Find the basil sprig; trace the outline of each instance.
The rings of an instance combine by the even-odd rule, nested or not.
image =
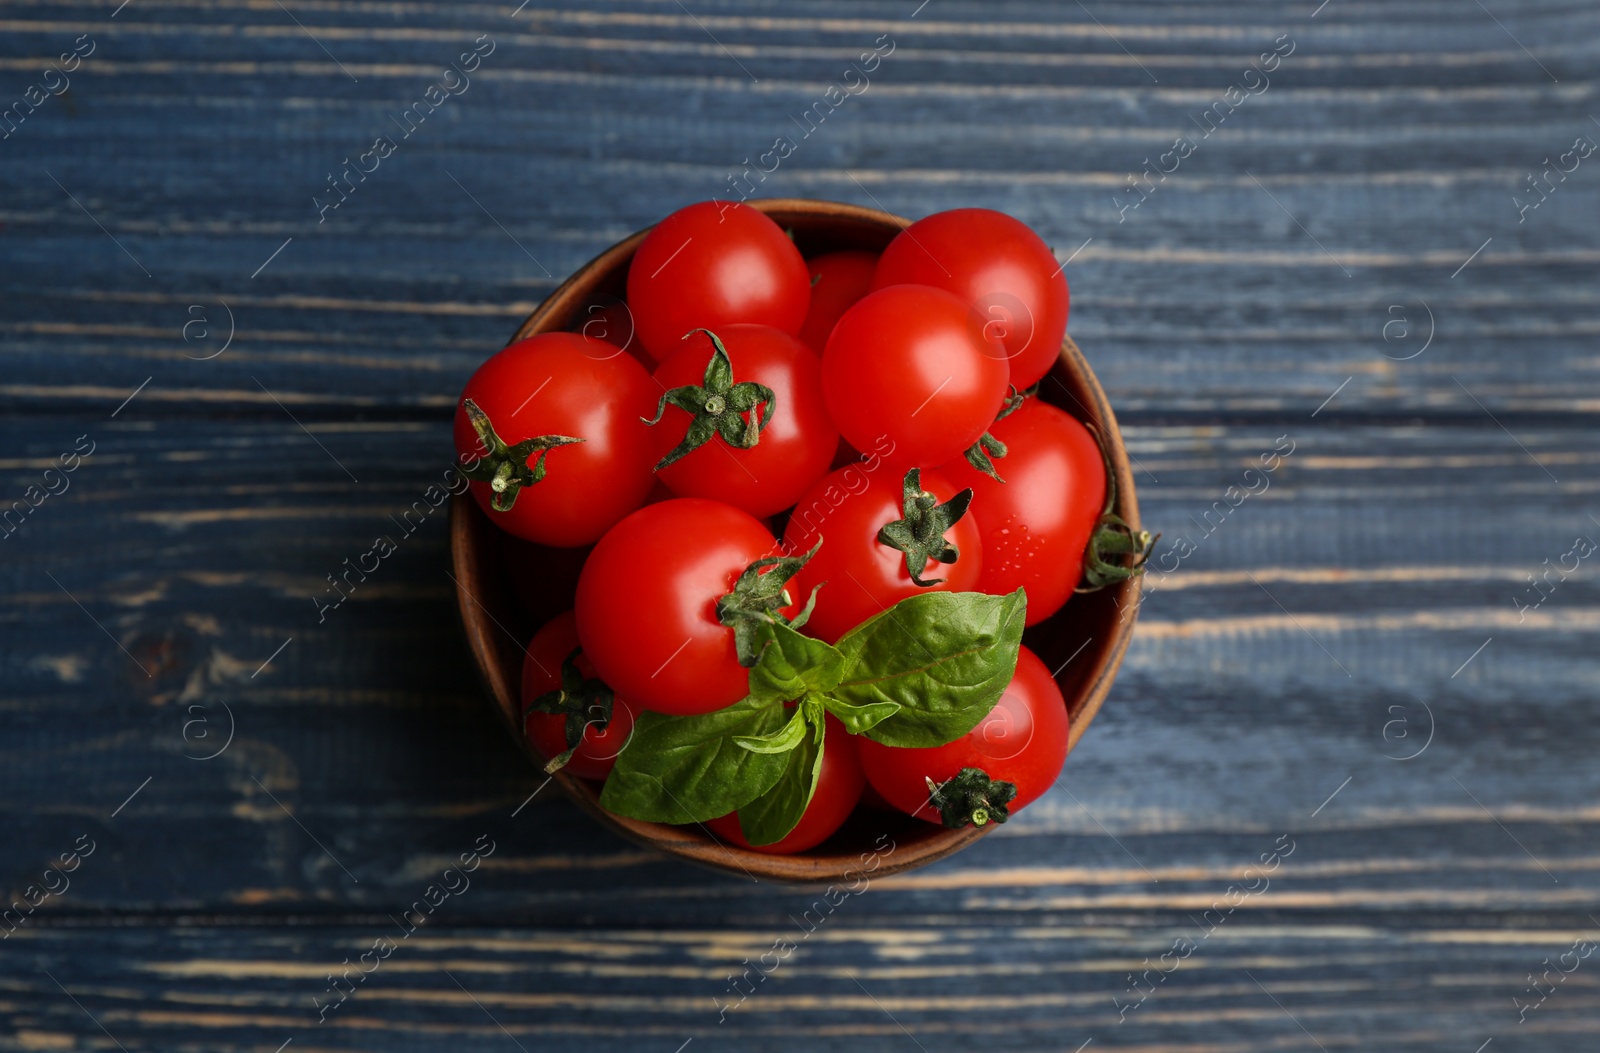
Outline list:
[[[965,735],[992,710],[1012,677],[1025,620],[1026,595],[1020,588],[1004,598],[977,593],[929,593],[912,596],[847,633],[837,644],[847,670],[833,690],[834,706],[859,712],[871,708],[884,714],[862,733],[887,746],[933,748]]]
[[[778,781],[764,793],[739,808],[740,831],[752,845],[767,845],[779,841],[795,828],[805,811],[816,789],[820,776],[825,738],[823,709],[815,699],[805,699],[794,709],[795,719],[803,733],[783,755],[787,766]]]
[[[787,715],[781,705],[751,697],[723,709],[700,716],[676,717],[645,711],[638,713],[632,734],[606,782],[599,803],[610,812],[642,820],[678,824],[700,822],[732,812],[771,788],[783,776],[787,763],[784,754],[757,752],[743,747],[735,739],[772,735],[784,726]]]
[[[1013,676],[1025,620],[1026,596],[1020,589],[1009,595],[937,592],[914,595],[851,630],[834,645],[804,635],[781,621],[761,626],[760,659],[750,671],[748,697],[732,706],[703,716],[679,717],[642,713],[603,790],[600,803],[610,811],[641,820],[674,823],[700,822],[738,811],[743,835],[754,845],[775,843],[794,829],[816,789],[825,745],[825,713],[832,713],[848,731],[891,746],[932,747],[965,736],[993,709]]]

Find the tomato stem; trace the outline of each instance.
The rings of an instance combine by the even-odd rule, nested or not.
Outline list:
[[[1102,455],[1106,480],[1106,498],[1103,510],[1093,529],[1085,551],[1083,579],[1086,584],[1074,590],[1080,593],[1093,592],[1144,573],[1148,559],[1161,535],[1144,530],[1136,530],[1114,511],[1117,496],[1114,465],[1099,430],[1091,424],[1086,425]],[[1128,555],[1134,556],[1131,562],[1124,561]]]
[[[972,467],[999,482],[1004,483],[993,462],[993,458],[1004,458],[1009,452],[1006,445],[987,431],[965,453],[965,458]],[[1040,386],[1036,383],[1025,390],[1019,391],[1014,384],[1010,386],[1010,391],[995,419],[996,423],[1015,412],[1027,398],[1037,393]]]
[[[582,438],[555,434],[535,436],[510,446],[498,435],[489,418],[473,400],[469,398],[463,401],[462,406],[475,430],[485,453],[475,463],[461,467],[462,474],[472,480],[487,483],[492,491],[491,506],[495,511],[503,512],[511,510],[521,487],[533,485],[543,480],[546,474],[546,455],[552,448],[584,442]]]
[[[807,622],[814,608],[821,582],[813,588],[804,608],[791,619],[783,617],[781,609],[793,603],[787,584],[818,552],[823,542],[819,537],[815,546],[803,556],[782,556],[759,559],[748,565],[736,581],[733,590],[718,599],[716,609],[719,621],[734,630],[736,651],[742,667],[752,668],[758,663],[765,641],[764,627],[780,622],[798,630]]]
[[[877,541],[904,553],[907,571],[915,585],[926,588],[942,583],[946,578],[924,579],[920,576],[930,561],[945,564],[954,564],[959,556],[959,549],[943,537],[965,514],[974,495],[969,487],[941,504],[935,495],[922,489],[919,469],[909,469],[903,479],[903,518],[886,524],[878,532]]]
[[[615,698],[612,689],[600,678],[586,678],[575,664],[582,648],[575,648],[563,661],[561,669],[561,688],[539,695],[524,706],[524,721],[534,712],[565,716],[565,735],[568,748],[548,763],[544,770],[551,775],[567,763],[581,742],[585,730],[592,725],[602,733],[611,720]]]
[[[968,766],[950,779],[940,783],[925,777],[929,793],[929,804],[939,811],[944,827],[953,829],[968,826],[982,827],[990,822],[1005,823],[1009,817],[1009,806],[1018,793],[1013,783],[993,779],[982,769]]]
[[[965,459],[974,468],[998,482],[1006,482],[999,474],[993,462],[993,458],[1004,458],[1010,452],[1005,444],[986,431],[976,442],[965,451]]]
[[[696,329],[685,335],[685,339],[697,333],[706,333],[713,346],[713,352],[705,368],[702,385],[684,385],[670,389],[661,395],[654,418],[644,420],[649,425],[659,424],[669,403],[689,413],[692,419],[682,441],[656,464],[654,470],[659,472],[706,443],[719,433],[727,444],[736,449],[748,449],[756,446],[776,407],[776,396],[770,387],[751,381],[734,383],[731,360],[723,343],[717,335],[706,329]]]

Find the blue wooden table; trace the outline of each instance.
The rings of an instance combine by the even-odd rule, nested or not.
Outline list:
[[[1596,761],[1600,237],[1600,8],[1573,0],[826,2],[608,0],[592,4],[177,0],[9,0],[0,9],[0,881],[0,1048],[22,1050],[778,1050],[1507,1051],[1592,1048],[1600,1010],[1600,769]],[[830,896],[698,872],[621,843],[540,786],[481,698],[456,623],[442,514],[415,532],[338,609],[318,611],[329,582],[448,466],[450,411],[465,377],[563,277],[609,243],[689,201],[742,195],[839,199],[915,216],[962,204],[1003,208],[1037,227],[1068,264],[1072,329],[1118,409],[1161,553],[1120,682],[1051,794],[966,853]],[[1267,478],[1245,472],[1275,448],[1283,464]]]

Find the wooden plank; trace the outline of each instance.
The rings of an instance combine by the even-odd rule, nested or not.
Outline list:
[[[1529,584],[1596,529],[1595,182],[1577,168],[1531,209],[1527,178],[1593,128],[1588,86],[1600,13],[1568,2],[1341,1],[1291,11],[1276,3],[825,2],[781,10],[746,0],[499,4],[88,0],[0,11],[0,77],[13,100],[81,33],[98,45],[71,83],[5,139],[0,177],[0,513],[86,435],[96,451],[18,527],[0,526],[0,891],[11,904],[59,892],[0,921],[0,1048],[333,1050],[492,1047],[619,1049],[942,1048],[1244,1051],[1383,1048],[1452,1053],[1580,1047],[1598,1008],[1592,965],[1555,966],[1576,939],[1600,940],[1597,778],[1588,751],[1599,606],[1588,565]],[[1072,326],[1122,415],[1149,526],[1194,549],[1156,573],[1117,689],[1052,793],[968,852],[824,907],[819,894],[700,874],[617,842],[549,792],[490,718],[457,635],[442,522],[423,497],[448,464],[447,414],[466,375],[563,276],[603,247],[679,205],[721,193],[884,32],[896,50],[760,187],[759,194],[830,197],[915,214],[977,203],[1014,212],[1052,240],[1077,294]],[[485,31],[497,45],[470,81],[320,224],[312,197]],[[420,527],[338,608],[318,614],[328,581],[416,502]],[[1209,137],[1194,122],[1285,31],[1296,52]],[[387,935],[398,948],[325,1024],[315,1018],[330,973]],[[475,845],[494,849],[413,936],[396,922]],[[731,976],[785,935],[793,954],[719,1023]],[[1133,210],[1125,186],[1182,134],[1199,146]],[[1228,499],[1281,436],[1295,446],[1262,493]],[[1184,938],[1197,947],[1170,976],[1133,982]],[[68,888],[45,874],[79,850]]]
[[[95,453],[14,534],[0,580],[0,668],[5,668],[7,880],[16,895],[82,832],[107,847],[45,915],[73,918],[112,908],[145,912],[400,910],[481,833],[502,845],[463,914],[546,924],[576,909],[652,927],[759,906],[771,891],[726,880],[715,903],[701,900],[705,877],[641,854],[602,833],[559,799],[541,796],[512,816],[543,781],[507,743],[478,692],[455,623],[440,511],[403,538],[397,521],[442,473],[449,437],[437,424],[274,424],[142,418],[142,394],[114,420],[7,421],[0,484],[19,496],[78,435],[93,435]],[[1420,909],[1573,911],[1593,899],[1600,873],[1592,848],[1600,783],[1584,743],[1600,608],[1585,564],[1532,611],[1527,578],[1600,529],[1588,516],[1600,469],[1587,430],[1546,426],[1509,437],[1481,428],[1332,426],[1328,413],[1283,428],[1130,428],[1146,523],[1194,552],[1158,563],[1119,685],[1054,791],[1015,822],[947,865],[886,883],[880,911],[1198,910],[1280,834],[1302,839],[1305,869],[1285,905],[1405,916]],[[326,577],[369,549],[378,533],[398,538],[398,550],[321,621],[315,597],[334,598]],[[1261,453],[1293,448],[1270,476],[1245,475]],[[597,873],[615,889],[603,904],[590,901]],[[1228,486],[1254,487],[1256,495],[1229,506]]]
[[[605,245],[687,201],[727,192],[729,173],[788,133],[842,64],[887,29],[898,43],[860,99],[848,100],[759,191],[846,199],[916,214],[981,202],[1030,220],[1073,262],[1074,330],[1124,413],[1201,418],[1310,411],[1347,378],[1344,409],[1380,417],[1591,414],[1600,403],[1592,352],[1597,185],[1578,170],[1521,218],[1512,197],[1530,173],[1593,128],[1582,93],[1550,81],[1489,17],[1446,18],[1434,3],[1392,5],[1367,25],[1351,3],[1312,22],[1257,4],[1119,11],[1105,29],[1042,4],[1018,5],[1003,17],[941,0],[942,16],[908,21],[901,5],[783,18],[741,3],[703,13],[727,53],[675,5],[624,3],[576,13],[528,7],[514,24],[497,6],[301,7],[301,18],[358,79],[353,83],[275,7],[140,5],[109,21],[105,4],[21,9],[6,25],[0,63],[20,77],[61,41],[86,30],[100,43],[70,90],[17,129],[3,181],[12,293],[0,305],[7,359],[0,397],[8,408],[94,412],[153,375],[149,401],[170,411],[274,412],[258,381],[311,415],[444,412],[472,368],[555,283]],[[312,199],[345,156],[365,148],[475,33],[498,40],[469,87],[321,222]],[[1117,214],[1130,176],[1186,134],[1257,52],[1289,28],[1297,44],[1261,95],[1250,98],[1136,209]],[[1559,4],[1503,14],[1558,77],[1581,58],[1571,40],[1595,17]],[[225,301],[236,314],[237,341],[218,359],[219,336],[198,337],[190,304],[220,327]]]
[[[698,1049],[868,1048],[989,1048],[1009,1051],[1099,1048],[1227,1053],[1360,1048],[1381,1032],[1387,1049],[1425,1051],[1569,1047],[1591,1031],[1600,993],[1574,942],[1600,938],[1590,921],[1491,928],[1456,914],[1387,927],[1273,919],[1267,906],[1250,906],[1208,936],[1194,924],[1104,917],[1015,924],[972,917],[881,926],[872,919],[879,893],[863,881],[858,896],[840,889],[837,906],[798,894],[777,897],[768,920],[734,928],[692,925],[655,933],[599,928],[424,928],[411,935],[382,917],[360,925],[265,930],[251,927],[64,929],[21,935],[0,976],[0,1014],[19,1049],[108,1049],[107,1034],[126,1049],[274,1050],[425,1050],[474,1044],[485,1048]],[[1520,1022],[1513,995],[1535,1004],[1527,984],[1566,951],[1573,971],[1557,984],[1553,968],[1544,1001]],[[1142,1003],[1128,981],[1149,970]],[[329,984],[348,969],[348,990]]]

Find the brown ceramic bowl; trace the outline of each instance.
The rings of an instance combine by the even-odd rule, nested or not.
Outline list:
[[[543,765],[521,732],[520,680],[524,646],[543,622],[570,607],[584,550],[551,550],[520,542],[494,527],[468,494],[454,498],[450,525],[453,569],[461,618],[475,664],[509,733],[537,765]],[[981,838],[989,827],[948,830],[910,817],[863,806],[833,838],[809,852],[790,856],[768,855],[716,841],[706,829],[643,822],[611,814],[598,806],[599,785],[559,772],[554,780],[576,803],[604,825],[635,842],[708,867],[755,878],[796,883],[848,881],[863,871],[863,857],[878,856],[867,868],[875,876],[907,870],[941,859]],[[1131,635],[1141,585],[1138,577],[1098,592],[1074,596],[1057,615],[1027,630],[1025,641],[1055,673],[1070,712],[1072,745],[1077,743],[1106,697]],[[910,221],[879,211],[840,203],[799,199],[748,202],[788,229],[805,255],[847,248],[882,249]],[[1139,521],[1134,482],[1114,414],[1088,363],[1069,337],[1039,396],[1098,429],[1109,447],[1118,495],[1117,512],[1138,530]],[[582,325],[584,308],[598,296],[622,297],[628,266],[646,231],[640,231],[603,252],[560,286],[516,331],[513,340]]]

